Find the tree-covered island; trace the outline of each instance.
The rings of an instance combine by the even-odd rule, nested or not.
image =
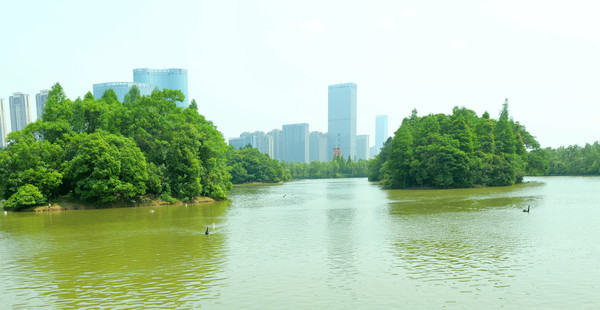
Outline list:
[[[121,104],[112,90],[105,92],[102,98],[95,98],[89,91],[83,99],[69,100],[65,95],[61,86],[57,83],[52,87],[47,100],[42,119],[28,125],[24,130],[10,133],[8,137],[8,146],[0,152],[0,196],[6,200],[4,204],[5,209],[17,210],[46,203],[62,196],[91,204],[122,203],[134,202],[142,196],[161,199],[168,202],[189,201],[199,197],[209,197],[215,199],[224,199],[232,186],[231,179],[226,163],[227,146],[222,135],[213,124],[198,113],[195,100],[185,109],[178,108],[174,102],[184,100],[181,91],[167,90],[156,90],[149,96],[140,96],[139,90],[133,87]]]
[[[525,175],[541,175],[547,171],[547,159],[538,142],[523,126],[509,117],[507,100],[503,106],[498,120],[491,119],[487,111],[479,118],[473,110],[455,107],[451,115],[435,114],[419,117],[415,109],[410,117],[404,119],[393,138],[388,139],[381,151],[369,164],[369,181],[379,181],[387,188],[462,188],[480,186],[502,186],[520,183]]]

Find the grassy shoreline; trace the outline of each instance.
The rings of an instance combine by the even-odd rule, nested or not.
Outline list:
[[[172,205],[197,204],[204,203],[215,202],[215,199],[208,197],[197,197],[186,202],[178,201],[171,202],[160,199],[153,199],[146,197],[142,197],[141,199],[133,200],[130,202],[116,202],[104,204],[95,204],[64,198],[59,199],[57,202],[46,205],[36,206],[21,209],[13,212],[48,212],[53,211],[76,210],[104,209],[111,208],[118,208],[141,207],[149,206]]]

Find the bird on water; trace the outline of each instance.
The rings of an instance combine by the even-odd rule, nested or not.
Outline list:
[[[525,212],[529,213],[530,209],[530,205],[529,204],[527,210],[524,209],[523,212]]]
[[[205,233],[205,235],[209,235],[209,227],[207,226]]]

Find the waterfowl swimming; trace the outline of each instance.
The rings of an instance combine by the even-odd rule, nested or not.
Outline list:
[[[155,212],[152,208],[150,211],[150,213],[154,213]]]
[[[216,227],[214,221],[212,224],[213,231],[215,228]]]
[[[530,205],[529,204],[527,210],[524,209],[523,212],[525,212],[529,213],[530,209]]]
[[[209,227],[207,226],[205,233],[205,235],[209,235]]]

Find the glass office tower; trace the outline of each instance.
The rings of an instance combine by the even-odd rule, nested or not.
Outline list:
[[[9,97],[9,103],[11,119],[11,131],[18,131],[23,129],[31,122],[30,107],[29,95],[18,92]]]
[[[133,82],[149,84],[161,90],[164,89],[170,89],[179,90],[183,93],[185,97],[183,102],[177,102],[176,105],[182,108],[187,108],[189,104],[188,87],[188,73],[186,69],[177,68],[163,69],[159,69],[139,68],[133,70]]]
[[[100,99],[103,95],[108,89],[112,89],[116,94],[119,101],[123,102],[126,94],[130,91],[131,87],[135,85],[138,89],[140,91],[140,95],[145,96],[151,94],[155,86],[149,84],[130,82],[108,82],[106,83],[101,83],[93,84],[93,94],[96,99]]]
[[[328,160],[332,160],[334,155],[334,148],[339,148],[341,155],[344,159],[350,158],[355,160],[356,144],[357,103],[357,85],[353,83],[332,85],[328,86],[328,145],[327,156]]]

